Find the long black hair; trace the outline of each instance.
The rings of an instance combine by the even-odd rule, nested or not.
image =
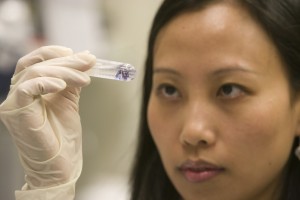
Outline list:
[[[149,37],[144,80],[140,130],[139,138],[136,157],[131,176],[132,190],[131,200],[180,200],[180,196],[170,181],[164,169],[160,158],[159,153],[151,136],[147,122],[147,107],[150,95],[152,84],[153,51],[157,35],[162,28],[176,16],[184,12],[188,12],[202,7],[217,0],[165,0],[161,5],[154,19]],[[290,80],[291,87],[296,94],[300,87],[300,0],[235,0],[244,5],[262,26],[273,41],[280,53],[286,65]],[[295,156],[293,152],[297,145],[296,139],[287,166],[287,173],[281,200],[300,200],[300,162]]]

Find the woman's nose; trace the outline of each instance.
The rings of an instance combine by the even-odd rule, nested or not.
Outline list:
[[[206,147],[210,146],[214,144],[216,140],[216,131],[215,127],[216,127],[215,121],[212,113],[211,113],[206,109],[193,108],[186,112],[185,115],[182,126],[180,137],[180,141],[183,145],[190,146],[201,146]]]

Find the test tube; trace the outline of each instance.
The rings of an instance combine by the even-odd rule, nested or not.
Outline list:
[[[123,81],[129,81],[134,79],[135,78],[136,70],[131,64],[107,60],[99,59],[97,59],[95,65],[89,70],[87,72],[89,76],[94,77]]]

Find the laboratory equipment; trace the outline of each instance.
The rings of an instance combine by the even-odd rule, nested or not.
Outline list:
[[[107,60],[99,59],[97,59],[95,65],[89,70],[87,72],[89,76],[94,77],[110,79],[124,81],[129,81],[134,79],[135,78],[136,70],[131,64]]]

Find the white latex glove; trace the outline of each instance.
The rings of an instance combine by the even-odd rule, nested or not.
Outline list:
[[[57,46],[47,46],[36,50],[20,59],[16,67],[15,73],[12,79],[10,91],[7,98],[0,106],[0,117],[10,133],[17,147],[22,165],[26,175],[26,184],[22,190],[37,190],[51,188],[66,184],[70,182],[75,183],[81,172],[82,166],[82,150],[81,127],[80,118],[78,112],[78,104],[81,87],[88,85],[90,81],[89,76],[83,72],[94,66],[96,58],[87,52],[73,54],[72,50],[68,48]],[[45,193],[46,197],[31,198],[34,199],[52,199],[51,195]]]

